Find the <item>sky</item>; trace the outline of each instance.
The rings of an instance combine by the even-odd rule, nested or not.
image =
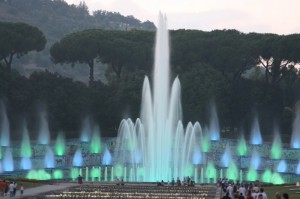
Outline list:
[[[169,29],[194,29],[208,31],[219,29],[236,29],[242,32],[248,33],[249,32],[268,33],[285,34],[300,33],[300,0],[85,0],[90,12],[97,10],[104,10],[116,12],[126,16],[131,15],[142,21],[150,20],[156,24],[158,20],[158,13],[161,12],[167,16]],[[78,5],[82,0],[64,0],[68,3]]]

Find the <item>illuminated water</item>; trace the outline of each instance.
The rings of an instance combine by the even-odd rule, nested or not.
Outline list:
[[[257,145],[262,144],[263,140],[262,142],[262,138],[259,125],[258,119],[259,118],[255,117],[253,123],[251,131],[251,141],[250,143],[254,145]]]
[[[297,105],[296,116],[293,122],[292,131],[291,144],[291,148],[300,148],[300,107],[298,106]]]
[[[77,149],[74,155],[73,160],[73,164],[71,164],[75,167],[81,167],[83,162],[82,153],[80,149]]]
[[[214,103],[212,103],[211,108],[211,117],[210,121],[209,130],[211,136],[210,139],[213,140],[220,140],[220,134],[219,121],[218,119],[216,107]]]
[[[278,128],[275,128],[274,131],[274,138],[271,150],[271,158],[274,159],[280,159],[282,155],[282,143],[279,131],[278,132]]]
[[[245,134],[242,134],[240,139],[238,141],[237,149],[237,153],[239,156],[243,156],[247,155],[248,148],[247,145],[244,135]]]
[[[93,130],[92,137],[90,145],[90,152],[93,153],[100,153],[101,151],[101,146],[100,131],[99,126],[95,126]]]
[[[25,170],[29,170],[32,169],[32,163],[30,158],[28,157],[22,157],[21,162],[21,169]]]
[[[83,121],[82,126],[80,138],[80,141],[85,142],[89,142],[90,140],[92,130],[90,118],[88,117],[86,117]]]
[[[142,95],[141,117],[134,122],[130,119],[122,120],[119,128],[116,151],[116,164],[124,165],[129,164],[136,168],[141,165],[145,171],[142,181],[171,181],[170,176],[183,178],[187,170],[190,170],[193,160],[197,159],[197,163],[200,161],[197,155],[201,149],[200,143],[202,139],[202,129],[198,121],[195,124],[189,123],[185,131],[182,124],[181,91],[180,80],[176,77],[170,89],[169,67],[169,39],[167,27],[166,18],[160,14],[156,36],[155,50],[153,90],[147,76],[144,80]],[[136,154],[140,154],[139,162],[136,161]],[[218,125],[214,122],[213,126]]]
[[[11,148],[6,148],[4,154],[3,160],[2,161],[3,167],[3,171],[10,171],[8,172],[14,171],[14,163],[12,153],[10,149]]]
[[[54,168],[55,166],[55,161],[54,161],[55,159],[54,154],[51,148],[49,147],[47,147],[47,149],[44,160],[44,164],[45,168]]]
[[[38,114],[40,114],[39,117],[39,133],[38,140],[39,144],[43,144],[44,145],[49,144],[50,140],[50,135],[48,123],[48,119],[47,112],[44,110],[43,110]]]
[[[56,140],[54,148],[55,148],[55,154],[59,156],[61,156],[65,154],[65,140],[63,132],[59,132],[59,133]]]
[[[10,146],[10,133],[9,122],[7,117],[6,110],[4,103],[3,103],[1,99],[0,104],[0,133],[1,137],[0,138],[1,146],[6,146],[6,147]]]
[[[23,133],[22,134],[22,138],[20,154],[21,157],[26,157],[28,158],[32,156],[32,151],[31,147],[30,140],[28,132],[26,120],[25,122],[24,120],[22,128]]]
[[[112,158],[111,154],[108,149],[106,149],[103,156],[102,161],[102,165],[111,165]]]

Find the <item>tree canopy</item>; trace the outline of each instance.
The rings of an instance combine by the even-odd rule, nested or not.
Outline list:
[[[22,23],[18,23],[0,22],[0,60],[3,60],[8,68],[11,69],[12,60],[14,56],[20,57],[26,54],[31,51],[39,51],[43,50],[46,44],[46,40],[42,32],[38,28]]]

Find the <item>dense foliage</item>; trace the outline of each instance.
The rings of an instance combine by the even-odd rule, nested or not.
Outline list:
[[[235,30],[219,30],[208,32],[189,30],[170,31],[171,41],[171,82],[178,75],[182,85],[182,100],[184,119],[184,123],[199,121],[203,127],[208,126],[212,100],[216,105],[222,130],[227,130],[243,129],[248,135],[255,115],[259,119],[263,136],[268,139],[272,139],[272,133],[275,122],[280,126],[284,142],[289,140],[295,108],[300,96],[299,71],[300,45],[300,38],[298,34],[282,36],[273,34],[242,33]],[[49,115],[49,122],[52,132],[65,131],[68,137],[78,137],[83,118],[89,116],[101,127],[103,136],[112,136],[116,135],[118,125],[122,118],[130,117],[135,118],[139,117],[142,83],[145,75],[152,79],[154,32],[133,30],[129,31],[120,31],[96,29],[90,29],[69,34],[51,46],[50,56],[53,61],[61,64],[70,63],[75,65],[79,63],[87,64],[91,68],[99,67],[99,63],[106,65],[106,83],[91,78],[93,71],[90,75],[91,85],[87,85],[48,71],[34,73],[28,78],[23,77],[13,70],[9,72],[3,65],[0,69],[0,98],[4,100],[7,106],[13,133],[18,133],[17,125],[24,116],[27,120],[32,133],[36,132],[37,110],[38,104],[45,104]],[[228,136],[224,131],[222,136]]]

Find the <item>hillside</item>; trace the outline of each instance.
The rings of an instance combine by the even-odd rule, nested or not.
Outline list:
[[[42,30],[47,39],[47,46],[42,52],[36,53],[31,53],[18,60],[14,60],[13,67],[19,71],[22,74],[27,76],[33,72],[33,71],[46,69],[53,72],[57,72],[62,75],[86,82],[88,79],[88,67],[77,65],[73,68],[67,65],[54,65],[49,58],[49,49],[53,43],[61,39],[67,34],[77,31],[96,28],[122,30],[136,29],[145,30],[156,30],[154,25],[151,21],[142,22],[132,16],[124,16],[119,13],[100,10],[94,12],[90,15],[88,8],[84,2],[77,5],[69,5],[63,0],[0,0],[0,21],[17,22],[23,22],[37,27]],[[104,66],[95,68],[95,75],[96,79],[103,78],[104,70]]]

